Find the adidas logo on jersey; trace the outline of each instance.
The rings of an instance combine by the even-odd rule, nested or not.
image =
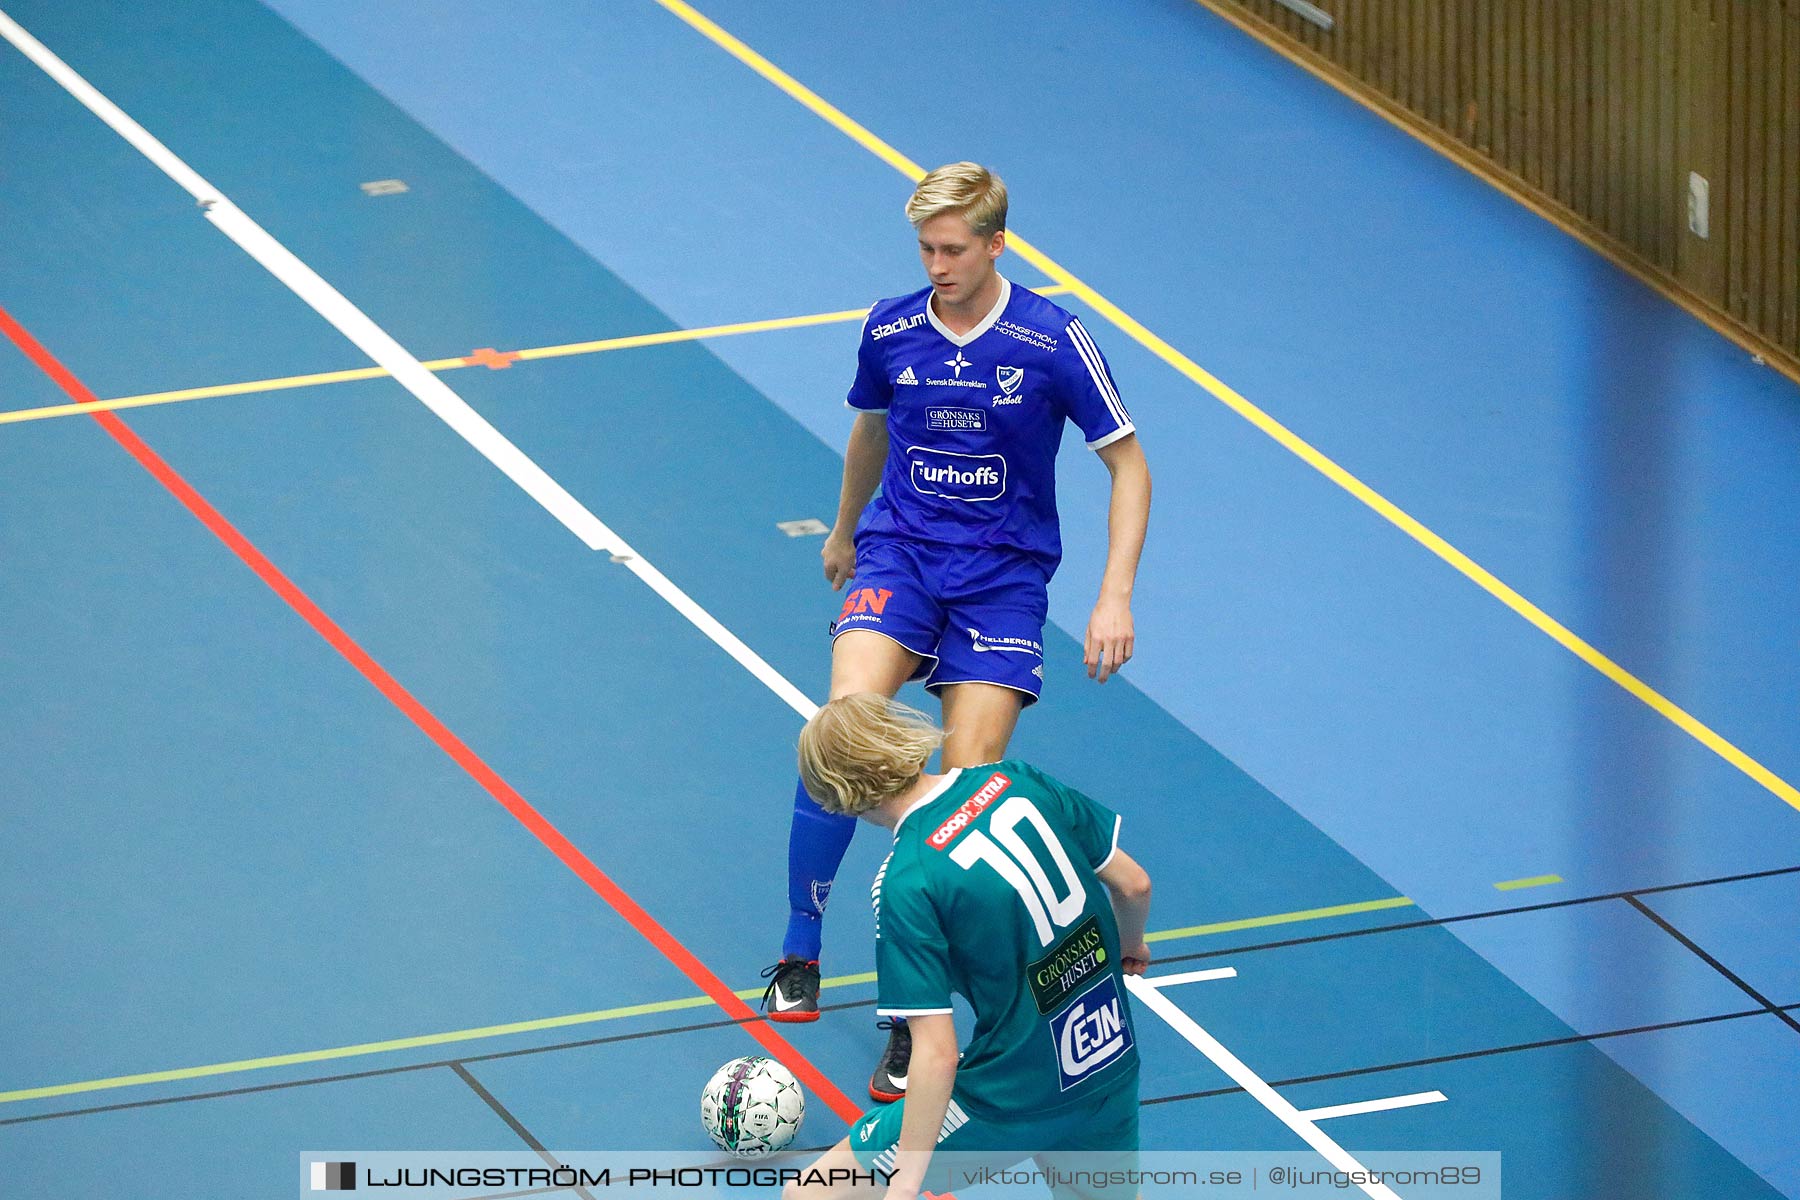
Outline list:
[[[918,380],[911,366],[908,366],[895,380],[896,385],[918,385]]]

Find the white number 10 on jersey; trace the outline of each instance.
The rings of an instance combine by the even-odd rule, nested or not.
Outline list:
[[[1085,909],[1086,891],[1067,854],[1047,822],[1029,798],[1017,794],[996,807],[987,824],[992,837],[979,830],[967,834],[949,857],[966,871],[979,861],[986,863],[1017,892],[1030,915],[1042,946],[1050,946],[1056,930],[1073,924]],[[1067,889],[1060,900],[1044,867],[1016,829],[1021,822],[1029,822],[1041,837]]]

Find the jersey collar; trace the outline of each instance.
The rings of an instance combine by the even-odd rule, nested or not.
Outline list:
[[[947,340],[959,348],[968,346],[991,329],[1008,305],[1012,288],[1011,281],[1000,275],[1002,285],[999,296],[993,307],[979,323],[964,335],[956,335],[941,321],[935,311],[930,295],[926,297],[925,310],[931,325]]]
[[[959,767],[951,770],[925,795],[911,805],[901,814],[894,827],[894,835],[897,841],[900,828],[908,816],[939,798],[956,780],[964,769]]]

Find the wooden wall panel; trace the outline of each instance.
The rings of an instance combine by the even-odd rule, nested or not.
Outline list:
[[[1200,0],[1231,17],[1250,17],[1249,28],[1382,99],[1497,170],[1507,183],[1547,205],[1687,302],[1709,306],[1750,343],[1769,342],[1791,372],[1800,369],[1800,0],[1314,0],[1337,24],[1327,32],[1272,0]],[[1703,240],[1688,232],[1688,172],[1705,176],[1710,186],[1710,236]]]

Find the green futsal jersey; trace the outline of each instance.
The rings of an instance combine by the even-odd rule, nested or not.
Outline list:
[[[904,813],[895,830],[894,845],[875,882],[879,1014],[906,1017],[950,1013],[952,992],[965,996],[977,1018],[953,1088],[958,1103],[975,1115],[1015,1118],[1093,1100],[1137,1083],[1137,1056],[1123,978],[1117,928],[1108,893],[1095,873],[1116,853],[1119,819],[1113,812],[1024,762],[1010,760],[954,771]]]

